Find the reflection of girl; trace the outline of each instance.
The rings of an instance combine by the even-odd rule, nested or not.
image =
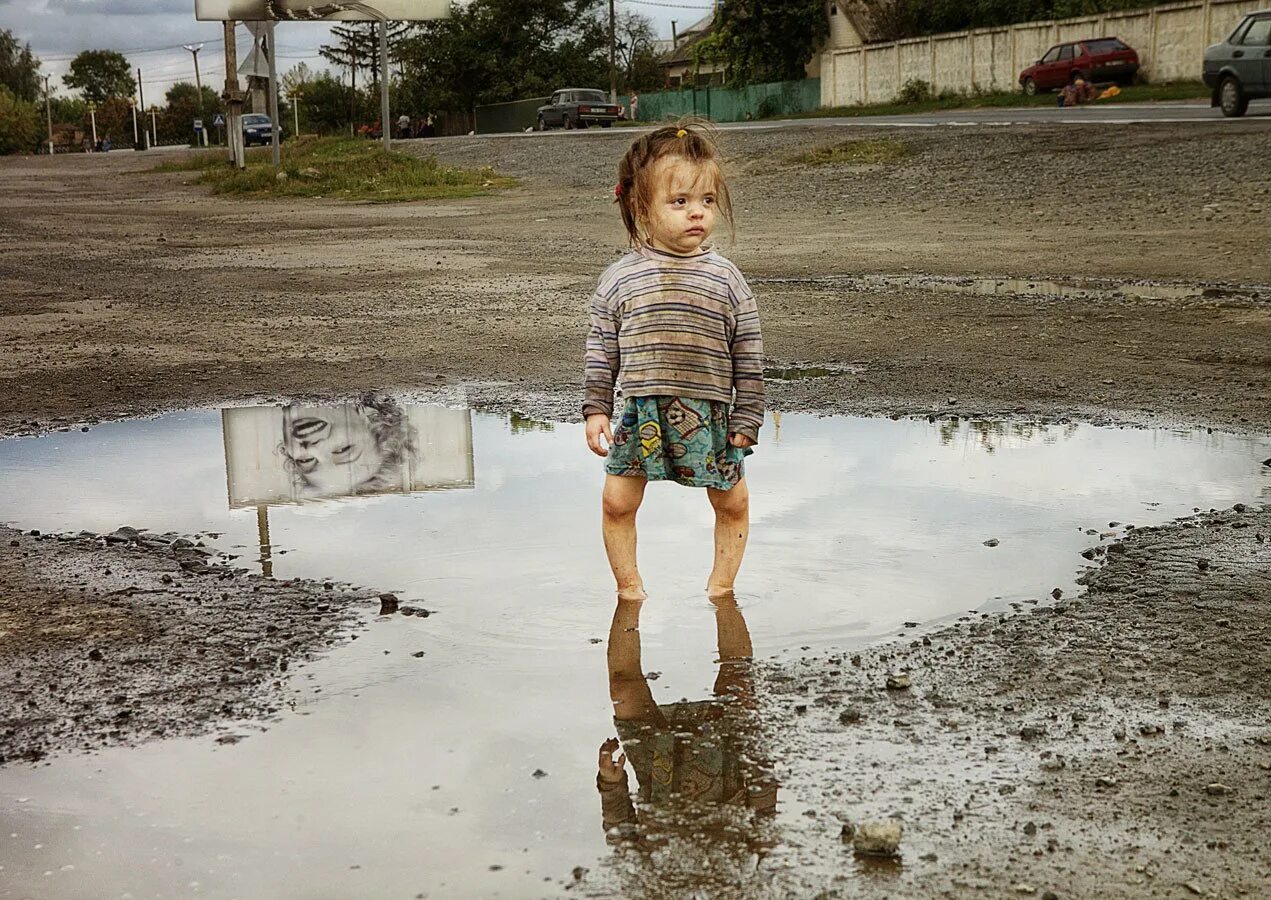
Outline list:
[[[736,849],[738,855],[762,854],[770,843],[761,835],[765,821],[776,812],[777,784],[759,746],[750,660],[751,642],[743,617],[732,598],[715,600],[720,668],[714,688],[715,699],[660,705],[655,702],[641,666],[638,601],[618,602],[608,642],[608,665],[615,720],[623,751],[615,761],[620,741],[612,737],[600,746],[597,783],[607,837],[614,845],[648,851],[674,842],[680,832],[699,850],[703,844]],[[636,775],[636,802],[632,798],[626,767],[628,759]]]
[[[418,453],[416,434],[403,409],[391,398],[366,394],[355,404],[319,407],[286,406],[283,411],[283,439],[278,448],[297,489],[307,496],[330,496],[369,493],[404,488],[403,476],[409,477],[409,465]]]

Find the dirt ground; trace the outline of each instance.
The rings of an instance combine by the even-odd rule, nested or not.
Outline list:
[[[1271,428],[1271,130],[1248,122],[1198,125],[827,130],[812,125],[725,133],[738,218],[736,243],[726,248],[759,293],[771,367],[829,367],[829,377],[772,381],[774,407],[887,415],[948,415],[1198,424],[1245,433]],[[267,203],[209,196],[177,174],[150,174],[162,153],[0,160],[0,437],[220,401],[355,393],[371,387],[426,393],[465,383],[478,403],[548,416],[575,416],[587,293],[624,241],[612,202],[613,164],[631,133],[619,131],[407,142],[403,149],[518,176],[521,188],[464,201],[381,206],[326,200]],[[862,655],[859,666],[829,657],[771,675],[789,757],[831,763],[835,787],[812,771],[787,773],[815,811],[795,853],[818,853],[846,793],[870,816],[891,817],[898,788],[915,800],[904,817],[923,858],[842,890],[877,895],[1254,895],[1271,875],[1267,823],[1267,612],[1271,604],[1269,513],[1250,508],[1132,534],[1075,602],[958,627]],[[20,713],[0,726],[0,753],[7,759],[212,726],[224,701],[232,714],[268,714],[270,700],[218,699],[168,723],[142,672],[118,691],[126,707],[149,704],[146,717],[76,718],[57,678],[83,675],[43,654],[83,649],[105,615],[114,639],[179,640],[186,618],[145,611],[151,603],[177,610],[189,599],[161,581],[141,594],[96,572],[103,553],[125,553],[92,537],[59,542],[6,533],[0,545],[0,655],[9,671],[41,671],[40,697],[15,677],[0,687],[5,708],[49,702],[56,714]],[[910,152],[889,165],[809,167],[793,161],[801,152],[843,139],[899,139]],[[339,632],[346,606],[320,600],[324,585],[293,586],[328,610],[304,629],[306,653]],[[169,546],[132,545],[129,572],[148,582],[179,562]],[[201,616],[233,618],[257,582],[206,591]],[[200,675],[213,667],[191,661],[181,700],[213,696]],[[978,763],[972,790],[953,791],[954,752]],[[909,691],[879,692],[877,681],[894,668],[913,673]],[[51,596],[60,599],[58,628],[34,627]],[[1085,287],[1073,297],[1037,283],[1048,278]],[[849,703],[864,713],[856,723],[837,719]],[[1019,281],[969,290],[981,277]]]

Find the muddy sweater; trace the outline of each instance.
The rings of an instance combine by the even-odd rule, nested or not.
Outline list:
[[[625,397],[675,395],[731,404],[729,430],[757,440],[764,412],[763,357],[759,314],[754,296],[737,267],[713,250],[683,257],[644,247],[631,251],[605,271],[591,300],[591,327],[586,347],[584,416],[596,413],[612,415],[615,388]]]

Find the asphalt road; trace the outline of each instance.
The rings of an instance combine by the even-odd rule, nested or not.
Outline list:
[[[790,125],[920,127],[989,125],[998,126],[1033,124],[1087,124],[1116,125],[1166,123],[1256,122],[1271,127],[1271,100],[1253,101],[1244,119],[1225,119],[1219,110],[1203,101],[1094,105],[1066,109],[1055,107],[995,108],[968,109],[904,115],[836,117],[722,124],[721,128],[770,128]]]

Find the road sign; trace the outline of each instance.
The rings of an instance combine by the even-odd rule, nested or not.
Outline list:
[[[193,127],[195,131],[203,131],[203,123],[202,119],[196,118],[193,123]]]
[[[448,18],[450,11],[450,0],[341,0],[322,4],[319,0],[195,0],[196,19],[215,21],[234,20],[249,21],[332,20],[355,21],[416,21]]]
[[[268,79],[270,74],[268,59],[258,40],[253,45],[252,49],[238,69],[238,74]]]
[[[214,127],[224,127],[224,118],[222,114],[218,113],[214,115],[213,124]]]

